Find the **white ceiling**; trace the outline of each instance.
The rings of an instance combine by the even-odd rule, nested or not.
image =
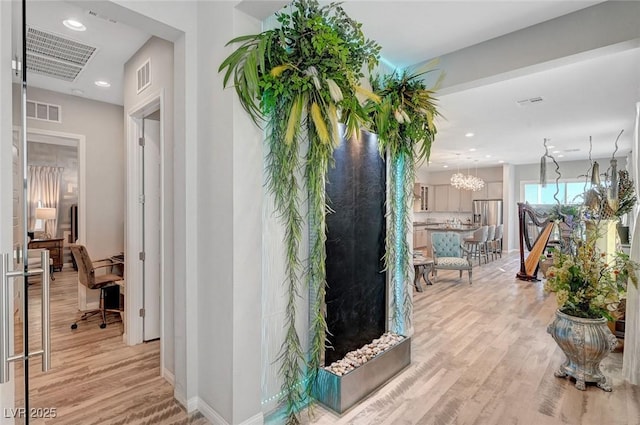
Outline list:
[[[440,110],[447,120],[440,120],[429,167],[440,170],[445,163],[455,167],[459,158],[461,165],[478,160],[478,166],[498,165],[498,160],[516,164],[537,162],[542,154],[542,139],[547,136],[564,157],[560,160],[587,158],[588,137],[593,135],[594,157],[610,155],[615,137],[622,127],[626,130],[621,142],[622,152],[630,150],[635,103],[640,99],[640,52],[638,48],[589,59],[486,85],[439,96]],[[342,5],[352,18],[362,23],[364,34],[380,43],[385,61],[399,67],[414,64],[467,47],[564,15],[600,2],[596,1],[429,1],[379,1],[349,0]],[[71,94],[71,88],[82,88],[85,97],[122,105],[122,78],[124,62],[148,39],[149,35],[120,23],[115,24],[90,16],[80,6],[83,2],[74,1],[74,5],[64,2],[49,1],[45,2],[28,2],[28,20],[31,25],[98,47],[98,52],[73,84],[32,74],[29,80],[31,85]],[[282,1],[243,0],[239,6],[245,11],[266,14],[268,7],[282,6]],[[62,26],[62,20],[69,17],[79,18],[89,28],[83,33],[74,32]],[[543,102],[528,106],[518,106],[515,101],[541,95]],[[108,79],[113,83],[111,89],[100,89],[92,84],[97,79]],[[464,134],[471,131],[477,135],[465,139]],[[473,146],[478,151],[468,152]],[[563,152],[568,149],[580,151]]]
[[[558,17],[601,2],[602,1],[524,1],[520,0],[498,1],[473,0],[469,1],[391,1],[351,0],[344,3],[343,7],[350,16],[363,24],[362,29],[367,37],[378,42],[382,47],[382,57],[396,67],[407,67],[428,59],[436,57],[542,22]]]
[[[97,48],[97,50],[73,83],[33,73],[28,74],[28,85],[71,95],[77,95],[71,91],[78,88],[84,92],[81,97],[122,105],[123,101],[123,87],[124,65],[129,58],[149,39],[150,35],[119,22],[113,23],[102,17],[96,17],[88,14],[92,2],[87,2],[87,9],[61,1],[28,1],[27,6],[27,25],[68,38]],[[69,17],[83,23],[87,29],[82,32],[74,31],[65,27],[62,22]],[[97,80],[105,80],[111,83],[110,88],[100,88],[93,83]]]

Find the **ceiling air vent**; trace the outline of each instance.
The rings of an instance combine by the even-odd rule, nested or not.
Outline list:
[[[61,123],[61,106],[57,105],[44,103],[31,100],[27,100],[27,106],[26,110],[28,118],[52,122]]]
[[[31,72],[71,82],[74,81],[83,68],[96,51],[96,48],[91,46],[68,39],[61,36],[29,27],[27,30],[27,69]]]
[[[527,106],[543,102],[543,98],[541,97],[533,97],[531,98],[523,99],[516,102],[519,106]]]
[[[137,92],[138,94],[151,85],[150,63],[150,59],[147,59],[145,63],[137,69]]]

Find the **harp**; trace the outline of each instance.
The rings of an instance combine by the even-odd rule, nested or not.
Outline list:
[[[543,212],[537,211],[527,203],[518,203],[518,208],[520,247],[520,270],[516,276],[519,280],[534,281],[540,280],[537,277],[540,256],[542,255],[548,243],[554,224],[549,215]],[[530,252],[525,260],[525,247]]]

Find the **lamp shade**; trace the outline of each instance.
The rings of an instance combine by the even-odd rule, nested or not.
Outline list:
[[[54,220],[56,217],[56,208],[36,208],[35,215],[36,219],[47,220]]]

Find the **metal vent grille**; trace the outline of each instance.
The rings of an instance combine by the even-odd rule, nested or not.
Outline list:
[[[27,100],[27,106],[26,110],[27,114],[27,117],[33,119],[59,123],[61,122],[61,106],[57,105],[44,103],[31,100]]]
[[[62,63],[38,56],[27,53],[27,57],[28,71],[60,79],[71,82],[73,82],[82,69],[83,68],[75,65]]]
[[[137,69],[137,92],[138,94],[146,88],[151,85],[150,62],[150,57],[144,64]]]
[[[68,81],[74,81],[77,76],[95,52],[97,48],[30,27],[27,29],[27,69],[32,72]]]

